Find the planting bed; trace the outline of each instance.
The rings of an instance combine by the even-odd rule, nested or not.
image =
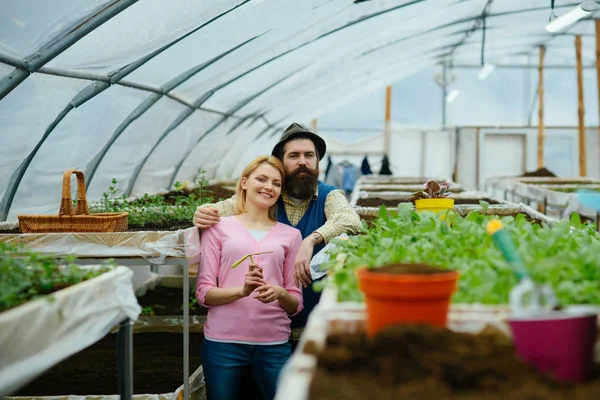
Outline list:
[[[304,348],[305,353],[316,354],[317,364],[310,386],[309,399],[364,399],[368,398],[385,399],[550,399],[600,399],[600,368],[595,369],[591,382],[572,387],[557,382],[548,377],[541,376],[517,357],[511,341],[500,333],[478,334],[458,333],[447,330],[421,325],[399,325],[383,331],[372,340],[367,339],[364,333],[329,334],[321,351],[315,343],[308,342]]]
[[[156,222],[149,221],[144,224],[144,226],[128,226],[127,232],[135,232],[158,231],[174,231],[183,230],[193,227],[192,220],[172,221],[168,223]],[[17,226],[9,229],[0,229],[0,234],[21,234],[21,231],[18,225]]]
[[[15,396],[100,395],[113,395],[118,393],[117,368],[117,334],[108,334],[98,342],[78,353],[64,360],[34,380],[13,395]],[[134,373],[133,386],[135,394],[151,394],[172,393],[182,384],[183,366],[183,351],[182,334],[172,333],[139,333],[134,335],[133,341]],[[203,339],[203,333],[190,333],[190,371],[196,370],[200,365],[200,351]]]
[[[384,205],[387,207],[394,207],[401,203],[408,202],[409,195],[404,198],[395,198],[397,199],[383,198],[372,197],[366,198],[359,198],[356,202],[356,206],[369,207],[378,207]],[[488,202],[490,204],[501,204],[497,201],[489,198],[455,198],[455,205],[478,205],[481,200]]]
[[[157,286],[152,290],[147,291],[143,296],[138,297],[138,302],[142,308],[142,310],[152,310],[152,314],[156,316],[181,316],[183,312],[182,303],[182,287],[173,287]],[[208,309],[194,302],[195,303],[190,305],[189,314],[192,315],[204,316],[208,314]],[[195,291],[193,285],[189,286]],[[190,298],[190,302],[194,299]]]
[[[371,192],[393,192],[393,191],[413,193],[418,192],[422,192],[424,189],[423,185],[415,184],[381,184],[364,184],[359,187],[360,191]],[[452,193],[459,193],[464,191],[458,184],[449,188],[448,191]]]
[[[500,203],[493,201],[491,206],[485,213],[486,215],[509,216],[515,217],[520,214],[524,215],[526,220],[534,224],[541,225],[543,222],[548,223],[552,220],[546,218],[529,207],[519,206],[515,204],[512,207],[504,205],[500,205]],[[372,226],[373,221],[378,218],[380,207],[355,207],[355,208],[361,219],[365,220],[368,226]],[[479,204],[472,203],[453,208],[460,216],[466,216],[469,212],[480,208]],[[391,206],[388,211],[394,211],[394,206]],[[474,207],[467,207],[471,205]]]

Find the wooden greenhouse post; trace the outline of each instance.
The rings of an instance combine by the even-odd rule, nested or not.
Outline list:
[[[599,158],[600,156],[600,20],[595,20],[596,45],[596,62],[597,84],[597,88],[598,86],[597,93],[598,97],[599,117],[598,130],[599,152]],[[600,225],[598,228],[600,229]]]
[[[537,157],[537,165],[538,169],[544,167],[544,134],[545,136],[544,127],[544,70],[545,46],[540,46],[539,60],[538,75],[539,75],[538,82],[538,100],[539,108],[538,113],[539,117],[538,126]]]
[[[386,155],[390,151],[391,141],[391,105],[392,87],[387,85],[386,90],[385,113],[384,136],[384,152]]]
[[[579,150],[579,176],[586,176],[586,165],[585,142],[585,122],[584,118],[585,114],[584,101],[583,75],[582,60],[582,43],[581,36],[577,35],[575,38],[576,56],[577,81],[578,93],[578,116]]]

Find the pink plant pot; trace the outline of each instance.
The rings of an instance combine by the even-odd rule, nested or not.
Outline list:
[[[546,314],[510,318],[509,322],[512,332],[517,353],[527,362],[531,364],[541,373],[547,374],[562,382],[573,383],[580,383],[589,379],[592,369],[596,336],[596,325],[597,315],[592,313],[576,314],[569,314],[562,312],[551,312]]]

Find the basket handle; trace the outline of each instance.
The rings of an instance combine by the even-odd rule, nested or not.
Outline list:
[[[62,198],[59,212],[59,216],[67,215],[71,216],[76,215],[89,215],[89,210],[86,196],[84,176],[83,172],[78,170],[68,170],[64,172],[63,177]],[[77,201],[75,213],[73,211],[71,192],[71,175],[75,173],[77,180]]]

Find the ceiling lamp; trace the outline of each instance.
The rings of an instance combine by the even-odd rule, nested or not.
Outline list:
[[[546,31],[554,33],[560,31],[579,20],[591,14],[599,9],[598,5],[595,1],[591,0],[586,0],[581,4],[571,11],[564,15],[551,21],[546,27]]]
[[[449,103],[453,102],[458,96],[460,93],[460,91],[458,89],[454,89],[450,91],[446,98],[446,102]]]
[[[485,63],[481,69],[478,75],[478,80],[483,80],[487,79],[494,70],[496,65],[488,63]]]
[[[484,80],[488,78],[490,74],[494,71],[496,65],[489,63],[485,62],[485,51],[486,29],[486,16],[484,11],[482,18],[482,36],[481,59],[481,63],[482,67],[478,75],[478,80]]]

